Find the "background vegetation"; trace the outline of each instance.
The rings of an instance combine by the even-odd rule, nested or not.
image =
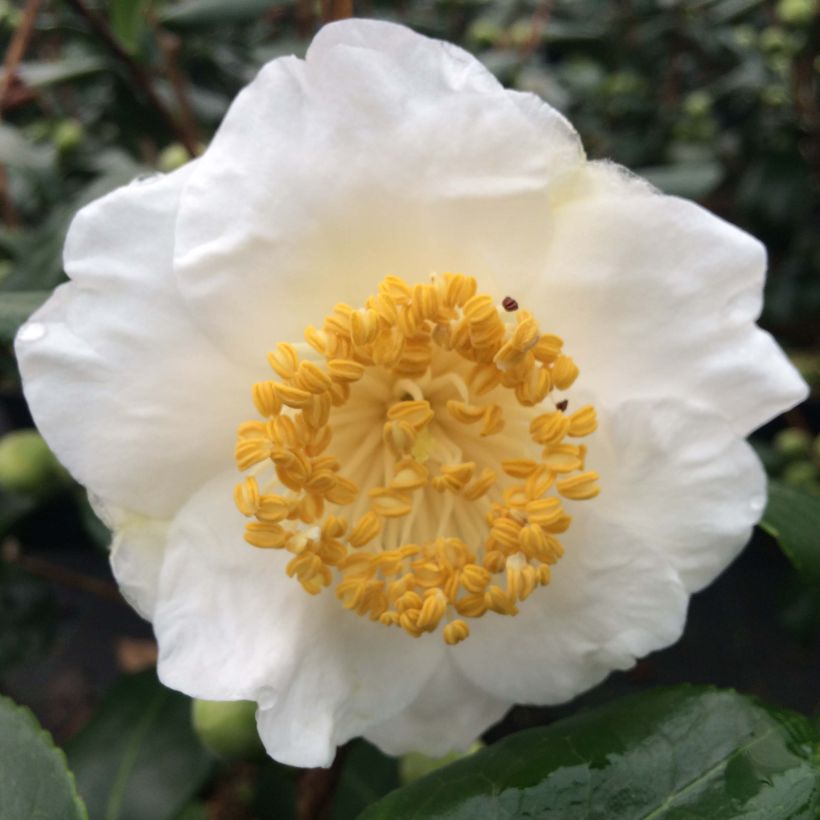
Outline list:
[[[361,741],[350,745],[330,773],[290,771],[260,757],[245,733],[249,713],[243,706],[223,717],[234,733],[226,739],[221,715],[200,708],[194,732],[189,699],[160,687],[152,670],[155,652],[149,628],[121,601],[106,565],[107,533],[91,512],[82,490],[71,482],[30,427],[10,343],[16,328],[64,277],[60,254],[68,222],[81,205],[141,175],[171,171],[206,146],[231,100],[264,62],[284,53],[303,53],[324,12],[312,0],[27,0],[24,4],[0,0],[0,48],[5,56],[0,82],[0,497],[0,691],[29,706],[67,754],[91,818],[223,818],[354,817],[375,799],[430,765],[425,760],[389,760]],[[535,92],[568,115],[580,132],[591,158],[607,157],[630,167],[668,192],[690,197],[760,237],[769,249],[771,267],[763,322],[788,350],[813,387],[820,387],[820,56],[820,14],[816,0],[410,0],[397,3],[358,2],[356,14],[401,21],[424,33],[454,41],[478,55],[505,84]],[[812,498],[820,493],[820,419],[815,398],[761,432],[755,442],[775,482],[765,529],[778,537],[799,573],[763,532],[731,570],[693,602],[689,626],[681,643],[638,664],[581,699],[582,705],[611,703],[616,695],[684,681],[731,686],[783,707],[815,714],[820,676],[819,514]],[[515,710],[487,740],[527,727],[551,724],[578,707]],[[79,803],[68,780],[50,793],[63,803],[45,816],[72,817]],[[36,735],[36,726],[23,712],[0,728],[9,737]],[[42,752],[49,772],[62,766],[54,749]],[[0,819],[19,816],[0,799]],[[408,807],[377,816],[410,817]]]

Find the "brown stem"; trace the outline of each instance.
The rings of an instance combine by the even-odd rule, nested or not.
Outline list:
[[[110,601],[125,603],[115,585],[105,580],[91,577],[39,558],[24,555],[15,544],[6,541],[4,545],[2,559],[8,563],[16,566],[31,574],[56,585],[76,589]]]
[[[27,49],[34,27],[41,0],[27,0],[23,10],[22,19],[11,40],[6,51],[3,62],[4,75],[0,84],[0,113],[3,110],[8,92],[16,76],[17,69]]]
[[[341,773],[343,761],[346,753],[346,746],[337,751],[335,759],[329,768],[318,768],[305,770],[297,782],[296,803],[296,811],[298,820],[323,820],[330,816],[333,798]]]
[[[123,47],[104,19],[86,6],[84,0],[67,0],[68,4],[85,19],[92,29],[126,68],[134,84],[161,117],[168,127],[192,157],[196,155],[198,146],[180,125],[156,92],[148,75]]]
[[[188,140],[195,146],[199,145],[199,133],[197,124],[190,101],[187,81],[184,75],[179,69],[178,58],[181,48],[180,38],[170,32],[158,30],[156,34],[158,42],[163,53],[165,62],[165,70],[170,81],[180,112],[180,129],[185,131]]]
[[[353,4],[353,0],[322,0],[322,18],[325,23],[354,16]]]

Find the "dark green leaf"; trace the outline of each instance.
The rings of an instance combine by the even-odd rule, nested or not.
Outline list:
[[[147,18],[146,14],[151,0],[113,0],[110,7],[110,16],[111,26],[114,32],[127,51],[133,53],[137,51],[139,43],[146,26]]]
[[[87,813],[76,791],[73,777],[67,768],[64,754],[54,746],[50,735],[41,728],[29,710],[16,705],[9,699],[0,696],[0,820],[85,820]]]
[[[22,63],[18,69],[18,74],[28,87],[41,88],[60,83],[72,81],[87,75],[105,70],[107,66],[104,60],[93,56],[71,56],[60,60],[39,62],[31,61]]]
[[[520,732],[390,794],[361,815],[361,820],[416,820],[494,818],[537,818],[541,820],[610,820],[676,818],[744,818],[760,820],[814,820],[820,807],[820,773],[817,762],[817,737],[809,722],[801,716],[767,708],[734,692],[685,686],[655,691],[626,698],[541,728]]]
[[[0,341],[7,342],[11,340],[18,329],[39,306],[43,304],[50,295],[50,291],[22,291],[0,292]]]
[[[67,746],[68,757],[77,778],[78,790],[85,800],[93,820],[163,820],[177,814],[202,785],[211,770],[211,759],[196,738],[190,723],[190,699],[167,689],[158,682],[153,670],[122,679],[114,686],[89,723]]]
[[[775,538],[789,559],[807,580],[820,584],[820,497],[801,489],[773,480],[769,482],[769,501],[760,526]]]
[[[38,655],[51,642],[57,617],[57,609],[53,592],[49,584],[10,564],[0,562],[0,671],[4,671],[18,663]]]
[[[369,805],[399,786],[398,760],[385,755],[366,741],[360,740],[351,744],[345,753],[342,771],[334,801],[333,820],[348,820],[355,817]]]

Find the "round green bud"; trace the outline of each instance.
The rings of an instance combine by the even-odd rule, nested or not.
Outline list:
[[[54,131],[53,138],[54,143],[60,153],[66,153],[72,151],[80,145],[84,136],[84,129],[81,123],[75,119],[69,119],[59,122]]]
[[[814,488],[818,477],[817,469],[813,463],[808,461],[799,461],[788,465],[783,472],[782,477],[785,482],[793,486],[807,489]]]
[[[256,704],[249,701],[213,701],[194,699],[192,703],[192,720],[195,731],[204,746],[218,757],[230,760],[258,757],[264,750],[257,731],[255,718]]]
[[[68,480],[67,474],[36,429],[11,431],[0,439],[0,485],[9,491],[41,495],[46,495]]]
[[[774,446],[777,452],[789,459],[797,459],[804,458],[809,455],[812,444],[812,438],[810,434],[804,430],[799,428],[788,428],[779,432],[774,439]]]
[[[401,783],[406,785],[442,767],[472,754],[484,747],[483,741],[477,740],[464,752],[456,752],[437,758],[429,757],[419,753],[410,753],[401,757],[399,763],[399,775]]]
[[[161,172],[167,173],[175,170],[186,164],[191,158],[186,148],[182,145],[178,143],[171,143],[160,152],[157,163],[157,166]]]
[[[809,24],[818,10],[816,0],[780,0],[776,7],[776,15],[779,20],[786,24],[799,26]]]

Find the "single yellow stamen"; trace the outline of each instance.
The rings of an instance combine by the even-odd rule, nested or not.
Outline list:
[[[572,523],[560,500],[581,501],[598,495],[597,473],[585,470],[586,447],[567,440],[589,436],[598,424],[591,405],[565,414],[567,402],[553,396],[573,383],[580,372],[557,336],[542,333],[533,314],[522,307],[510,313],[488,294],[480,293],[474,278],[450,273],[411,286],[399,277],[387,276],[360,309],[338,302],[320,326],[305,329],[306,344],[279,343],[267,358],[276,378],[253,385],[252,401],[263,420],[244,422],[238,429],[235,456],[239,469],[249,473],[234,489],[235,506],[249,519],[244,540],[259,549],[283,549],[292,555],[285,571],[313,595],[332,585],[343,608],[416,637],[440,630],[445,643],[454,647],[470,635],[466,620],[492,613],[512,617],[537,587],[547,585],[564,549],[557,537]],[[335,443],[349,451],[346,459],[325,453]],[[464,527],[463,539],[447,533],[450,521]]]

